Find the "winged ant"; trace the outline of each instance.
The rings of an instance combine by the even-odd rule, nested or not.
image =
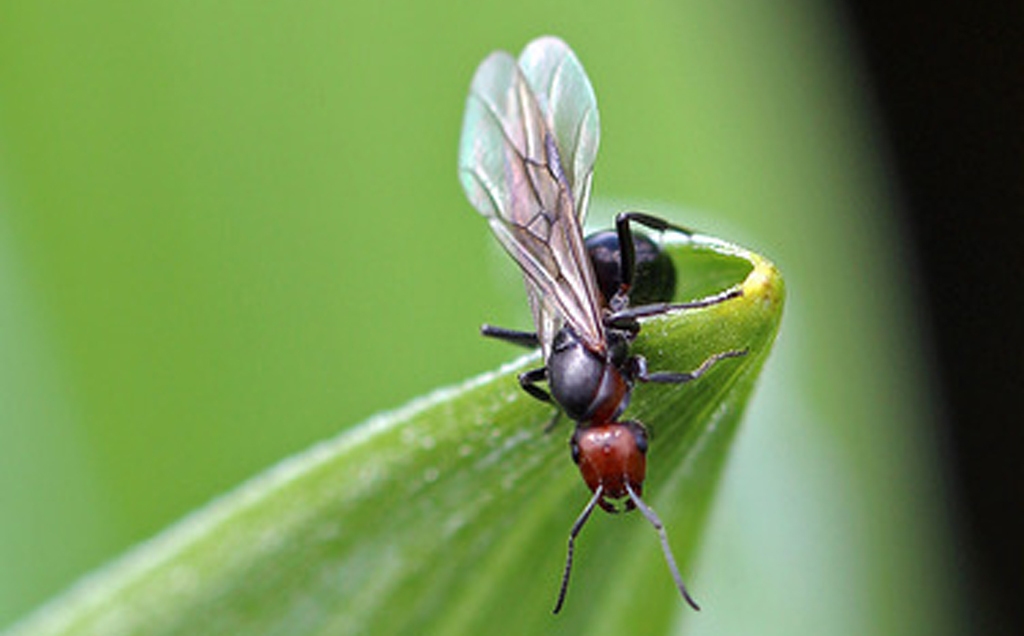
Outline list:
[[[572,567],[575,540],[597,505],[609,513],[620,512],[611,501],[625,499],[623,511],[638,509],[658,532],[666,562],[682,597],[695,609],[699,609],[683,583],[660,518],[641,498],[646,471],[647,431],[638,420],[620,420],[636,382],[679,384],[699,378],[720,360],[745,355],[745,350],[724,351],[710,356],[694,370],[685,372],[649,371],[644,357],[630,353],[630,345],[641,329],[640,319],[675,311],[707,307],[740,296],[738,288],[694,302],[672,303],[676,276],[671,262],[649,238],[631,231],[633,222],[659,232],[670,230],[690,235],[692,231],[646,213],[628,212],[617,215],[614,230],[584,238],[581,228],[587,207],[600,135],[596,98],[582,65],[564,41],[546,36],[529,43],[517,60],[506,52],[494,52],[479,65],[470,87],[460,145],[460,179],[470,202],[488,220],[495,235],[523,272],[536,330],[525,332],[484,325],[481,333],[516,345],[541,348],[544,366],[520,374],[519,383],[529,395],[554,406],[576,423],[570,442],[572,456],[593,495],[570,530],[566,563],[554,612],[558,613],[564,604]]]

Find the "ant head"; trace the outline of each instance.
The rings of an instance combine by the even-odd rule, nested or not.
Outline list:
[[[637,421],[624,421],[577,428],[571,443],[573,458],[579,467],[582,477],[592,491],[603,488],[602,507],[605,508],[603,498],[619,499],[628,495],[627,483],[637,494],[641,493],[646,471],[647,434],[643,426]]]
[[[579,466],[583,478],[594,494],[570,531],[567,560],[554,613],[559,613],[565,600],[572,567],[575,540],[597,505],[609,512],[619,512],[605,497],[616,499],[627,497],[625,510],[638,509],[657,531],[666,561],[678,589],[687,603],[696,610],[701,609],[687,591],[670,548],[664,526],[656,514],[640,497],[646,466],[647,434],[640,422],[627,421],[588,426],[578,426],[573,436],[571,446],[574,459]]]

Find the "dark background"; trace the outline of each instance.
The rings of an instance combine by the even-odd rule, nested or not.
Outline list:
[[[948,422],[945,444],[967,545],[962,546],[963,576],[973,577],[982,607],[988,606],[984,625],[971,621],[978,634],[1024,634],[1024,611],[1020,602],[1024,586],[1024,475],[1021,453],[1024,446],[1020,401],[1024,382],[1024,343],[1019,295],[1024,274],[1022,239],[1024,200],[1024,134],[1022,130],[1024,71],[1024,6],[1020,3],[975,3],[957,7],[934,3],[865,3],[847,4],[875,90],[904,197],[907,227],[914,244],[930,317],[931,343]]]

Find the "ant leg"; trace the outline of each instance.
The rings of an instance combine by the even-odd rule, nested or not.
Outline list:
[[[647,317],[659,315],[678,310],[697,309],[712,306],[742,296],[742,288],[736,287],[715,295],[692,301],[680,303],[656,303],[635,307],[628,307],[608,314],[604,320],[605,325],[609,327],[631,330],[637,319]]]
[[[603,485],[599,485],[594,494],[572,527],[568,542],[568,551],[567,558],[557,602],[553,612],[555,614],[559,613],[563,605],[567,591],[573,560],[575,540],[592,513],[603,493]]]
[[[636,211],[623,212],[616,215],[616,226],[630,222],[635,222],[657,231],[662,232],[669,230],[673,230],[688,236],[693,236],[696,232],[692,229],[674,224],[663,218],[642,212]]]
[[[644,382],[675,384],[680,384],[692,381],[702,376],[718,362],[724,359],[746,356],[748,352],[747,348],[740,350],[733,350],[717,353],[710,356],[705,360],[694,370],[690,372],[660,372],[648,373],[646,359],[641,356],[634,356],[631,360],[629,370],[630,375],[637,380]]]
[[[672,224],[661,218],[640,212],[623,212],[616,215],[615,224],[619,243],[621,258],[621,276],[622,284],[617,296],[626,296],[632,286],[635,275],[635,250],[630,223],[635,222],[660,232],[672,229],[688,236],[695,234],[690,229]]]
[[[541,367],[519,374],[518,379],[521,388],[531,396],[540,401],[552,404],[555,403],[549,392],[537,386],[537,383],[542,382],[547,380],[548,374],[547,367]]]
[[[494,338],[508,343],[527,348],[535,348],[539,347],[539,341],[536,333],[513,330],[486,324],[481,326],[481,334],[486,337]]]
[[[539,348],[539,341],[536,333],[519,331],[484,324],[481,328],[481,334],[487,337],[495,338],[509,343],[528,348]],[[537,386],[537,383],[547,381],[547,367],[543,367],[522,373],[518,377],[519,385],[532,397],[543,402],[554,404],[554,401],[549,392]],[[549,433],[557,424],[562,413],[559,408],[544,429],[544,433]]]
[[[561,408],[557,408],[554,414],[550,420],[545,426],[543,430],[544,434],[549,434],[559,423],[563,414]]]
[[[518,380],[522,389],[527,392],[530,396],[538,400],[555,406],[555,412],[547,424],[544,426],[543,431],[546,434],[550,433],[558,424],[562,415],[562,411],[549,393],[536,384],[547,380],[547,367],[542,367],[522,373],[518,376]]]

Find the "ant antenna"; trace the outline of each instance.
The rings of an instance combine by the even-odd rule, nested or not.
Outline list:
[[[686,601],[693,609],[699,611],[700,607],[689,594],[684,584],[671,550],[663,524],[652,508],[646,505],[634,491],[627,480],[625,486],[630,499],[653,526],[659,535],[664,555],[677,587]],[[581,518],[584,522],[593,505],[593,500]],[[563,592],[568,579],[568,567],[563,585]],[[571,538],[570,540],[570,560],[571,558]]]
[[[604,485],[599,485],[595,491],[593,496],[588,503],[572,527],[568,542],[568,550],[567,559],[562,579],[561,586],[556,604],[553,613],[558,614],[563,605],[567,591],[569,582],[573,559],[575,539],[590,516],[604,491]]]

